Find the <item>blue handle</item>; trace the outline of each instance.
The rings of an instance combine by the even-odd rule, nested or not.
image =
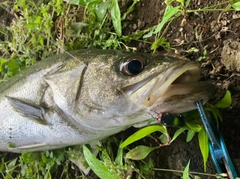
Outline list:
[[[196,102],[199,113],[206,131],[208,133],[209,139],[209,144],[210,152],[213,162],[218,173],[218,174],[222,174],[227,172],[229,178],[232,179],[236,179],[238,176],[237,170],[236,170],[234,165],[230,157],[227,149],[222,135],[217,129],[214,124],[215,124],[213,120],[210,120],[208,119],[203,107],[202,103],[199,101],[197,102]]]

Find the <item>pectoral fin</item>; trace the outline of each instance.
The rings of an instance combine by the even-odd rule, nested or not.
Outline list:
[[[12,97],[6,96],[10,104],[16,112],[18,112],[20,115],[30,119],[38,123],[42,124],[46,124],[46,120],[44,118],[45,111],[42,107],[35,104],[29,103],[19,99]]]

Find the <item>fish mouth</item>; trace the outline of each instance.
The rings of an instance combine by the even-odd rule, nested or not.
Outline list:
[[[158,74],[154,77],[149,77],[135,85],[131,85],[131,94],[129,94],[131,100],[146,107],[150,110],[159,113],[164,112],[175,113],[179,114],[196,108],[195,102],[201,100],[205,103],[212,95],[215,90],[215,86],[211,83],[198,81],[201,73],[200,68],[197,64],[189,61],[185,61],[180,64],[172,66],[163,72]]]

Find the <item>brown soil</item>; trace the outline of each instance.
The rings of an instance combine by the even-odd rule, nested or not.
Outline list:
[[[218,92],[211,102],[213,103],[219,100],[224,94],[227,89],[231,91],[233,102],[230,108],[222,110],[222,113],[224,121],[220,124],[220,129],[224,136],[230,154],[238,165],[238,170],[240,170],[240,122],[237,120],[240,120],[240,73],[236,70],[240,70],[240,65],[237,61],[240,57],[239,53],[240,45],[238,44],[240,41],[240,12],[229,11],[224,13],[221,11],[203,12],[186,14],[186,17],[181,16],[172,22],[165,33],[164,36],[177,53],[186,57],[195,62],[199,57],[203,56],[203,51],[207,49],[207,54],[208,60],[201,62],[202,66],[202,80],[208,80],[215,84],[218,88]],[[154,168],[166,168],[176,170],[182,170],[187,164],[190,159],[191,163],[190,170],[196,172],[203,172],[203,164],[200,150],[198,146],[198,141],[196,137],[189,143],[185,143],[186,134],[183,134],[171,145],[155,151],[150,156],[154,161]],[[140,30],[144,30],[158,24],[162,17],[165,7],[164,0],[156,0],[152,1],[146,0],[141,0],[136,6],[134,10],[123,23],[123,30],[124,36]],[[198,9],[222,2],[222,0],[203,1],[197,0],[191,0],[189,9]],[[181,174],[169,172],[154,171],[146,178],[180,178]],[[139,52],[151,52],[150,45],[140,42],[131,42],[131,45],[137,47]],[[9,14],[1,8],[0,15],[0,29],[4,29],[4,27],[9,21]],[[123,12],[131,5],[132,0],[122,0],[120,3]],[[208,173],[216,173],[214,166],[209,158],[207,170]],[[200,50],[196,53],[188,53],[186,52],[193,47]],[[145,138],[143,142],[147,146],[150,142]],[[230,57],[236,62],[229,62]],[[157,52],[164,51],[160,47]],[[202,175],[201,178],[208,178]],[[185,43],[180,44],[181,40]],[[221,7],[226,9],[226,6]]]
[[[221,111],[223,116],[224,121],[220,125],[220,129],[223,135],[230,154],[236,163],[239,171],[240,169],[240,152],[239,148],[240,140],[240,124],[239,120],[240,112],[239,108],[240,96],[239,92],[240,88],[239,84],[240,82],[240,66],[239,62],[240,54],[240,12],[229,12],[216,11],[214,12],[203,12],[187,14],[176,19],[171,23],[164,35],[163,35],[175,50],[178,54],[185,56],[191,60],[196,62],[199,57],[203,56],[203,51],[207,50],[208,61],[201,61],[202,69],[202,80],[208,80],[215,84],[218,88],[218,92],[212,100],[212,104],[220,99],[225,93],[227,89],[231,91],[233,103],[230,108]],[[203,172],[203,165],[197,138],[189,143],[185,143],[186,135],[184,134],[169,146],[155,152],[151,154],[156,168],[167,168],[179,170],[183,170],[189,160],[191,160],[190,171]],[[141,0],[129,17],[123,24],[124,29],[123,31],[125,35],[135,32],[139,30],[143,30],[158,24],[164,14],[165,5],[163,0],[147,1],[149,0]],[[191,0],[189,9],[197,9],[206,7],[223,2],[217,0],[207,1]],[[155,172],[150,178],[180,178],[176,173],[162,172]],[[138,46],[138,50],[142,52],[150,52],[150,46],[146,44],[137,42],[132,44]],[[208,173],[216,173],[214,166],[209,158],[207,170]],[[196,53],[188,53],[186,52],[193,47],[200,50]],[[226,5],[221,7],[226,9]],[[184,40],[184,44],[179,44]],[[201,176],[201,178],[209,178],[207,177]],[[164,50],[159,48],[158,51]]]

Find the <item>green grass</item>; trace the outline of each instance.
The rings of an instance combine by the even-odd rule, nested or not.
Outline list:
[[[189,9],[189,7],[191,0],[166,0],[165,2],[166,6],[164,14],[161,21],[157,26],[150,28],[150,32],[144,35],[143,38],[148,38],[154,35],[155,35],[155,41],[151,44],[151,49],[155,52],[159,46],[161,46],[170,51],[171,47],[171,46],[169,42],[167,42],[164,36],[166,35],[167,29],[173,20],[181,16],[183,17],[186,22],[187,20],[187,14],[192,13],[204,12],[215,11],[219,11],[223,12],[230,11],[239,11],[240,9],[240,3],[238,0],[226,1],[222,2],[218,4],[207,7],[206,7],[199,9]],[[218,8],[225,5],[227,7],[223,8]]]
[[[13,5],[6,2],[2,3],[1,6],[13,6],[16,17],[11,25],[7,29],[13,38],[0,43],[0,79],[3,81],[36,62],[53,54],[62,52],[66,50],[74,50],[84,48],[118,49],[131,50],[136,50],[136,47],[132,47],[125,45],[132,40],[150,43],[153,53],[161,46],[170,51],[173,50],[170,43],[164,37],[168,27],[175,18],[182,17],[186,17],[186,13],[196,12],[219,11],[240,10],[240,5],[239,1],[230,1],[196,10],[188,9],[191,0],[184,1],[178,0],[165,1],[166,7],[164,15],[161,22],[156,26],[146,29],[135,34],[130,34],[126,36],[122,35],[122,27],[121,23],[133,9],[140,0],[134,0],[131,6],[122,15],[117,0],[103,2],[102,0],[70,0],[68,4],[60,0],[47,1],[39,0],[36,5],[35,1],[16,0]],[[196,120],[190,120],[172,136],[169,136],[167,129],[160,125],[147,127],[139,130],[123,142],[119,141],[112,136],[110,142],[103,142],[102,146],[98,147],[100,160],[93,155],[87,146],[84,146],[82,153],[85,157],[86,161],[95,173],[101,178],[130,178],[133,172],[137,173],[138,178],[147,178],[147,174],[154,170],[158,171],[162,170],[154,168],[152,159],[146,158],[151,151],[161,148],[164,144],[170,145],[182,132],[187,131],[187,143],[191,140],[196,133],[198,133],[199,143],[204,160],[205,169],[208,156],[208,148],[206,142],[206,133],[203,128],[196,111],[195,112],[183,114],[186,118],[193,118]],[[16,178],[86,178],[69,159],[69,157],[78,156],[80,148],[68,148],[51,151],[38,152],[23,154],[18,157],[11,157],[7,154],[2,154],[0,168],[0,176],[7,179]],[[214,115],[217,120],[222,120],[218,108],[228,107],[231,103],[231,96],[228,91],[225,98],[215,105],[209,105],[205,108]],[[158,132],[160,144],[153,147],[140,145],[130,150],[128,145],[146,137],[154,138],[151,134],[154,132]],[[175,172],[183,172],[183,178],[189,178],[189,164],[184,171],[167,170],[163,169],[164,171]],[[204,52],[201,60],[207,59],[207,52]],[[0,29],[0,33],[6,36],[8,33]],[[225,4],[227,8],[221,9],[217,7]],[[153,42],[148,41],[149,37],[155,37]],[[79,18],[78,14],[83,14]],[[116,150],[111,146],[115,146]]]

